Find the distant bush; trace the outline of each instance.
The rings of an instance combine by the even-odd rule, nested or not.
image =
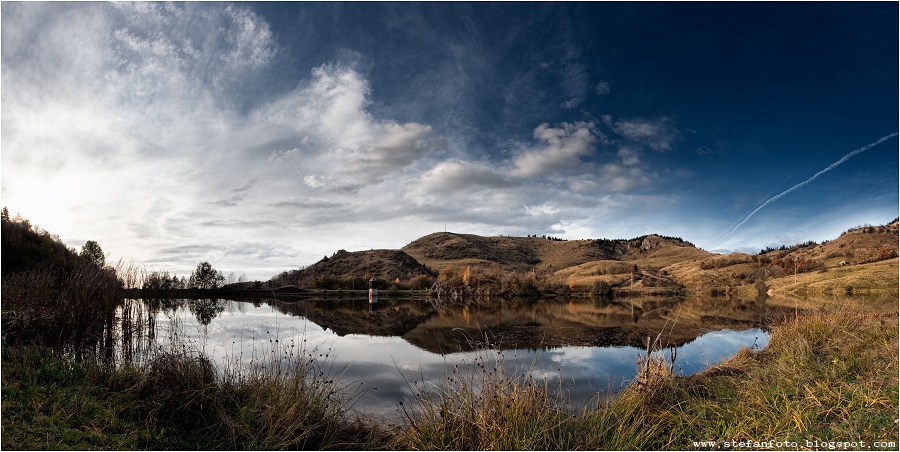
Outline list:
[[[449,266],[441,270],[433,287],[439,305],[448,301],[463,301],[479,303],[487,302],[495,298],[506,299],[517,297],[537,297],[541,295],[538,279],[532,275],[527,276],[514,272],[507,272],[497,267],[488,269],[468,266],[461,268]]]
[[[612,291],[611,287],[606,281],[598,280],[593,285],[590,293],[593,296],[607,297],[611,295]]]
[[[434,284],[435,278],[428,275],[420,275],[410,279],[409,283],[410,289],[415,290],[426,290],[430,288]]]

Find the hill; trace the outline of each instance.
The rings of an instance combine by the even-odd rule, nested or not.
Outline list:
[[[307,268],[284,273],[276,278],[276,285],[295,284],[310,288],[364,288],[369,276],[407,285],[401,288],[428,288],[435,279],[458,278],[462,284],[463,270],[491,279],[500,287],[507,287],[497,281],[511,276],[532,281],[536,287],[546,292],[587,291],[600,287],[623,293],[663,293],[686,292],[724,294],[744,291],[751,295],[772,288],[795,291],[801,286],[778,282],[782,278],[802,276],[816,290],[852,287],[856,290],[896,289],[896,277],[884,277],[884,261],[898,257],[898,224],[896,220],[884,226],[862,226],[850,229],[834,240],[817,244],[813,242],[766,250],[756,255],[741,253],[722,255],[706,252],[679,238],[649,235],[628,239],[566,240],[543,237],[490,237],[448,232],[433,233],[415,240],[399,250],[341,251]],[[849,270],[851,266],[863,266],[879,262],[878,271]],[[846,280],[838,284],[819,283],[839,276]],[[845,271],[828,273],[839,268]]]
[[[39,227],[33,225],[27,220],[21,217],[9,218],[7,210],[3,207],[3,216],[0,222],[2,229],[0,236],[2,255],[0,266],[3,276],[20,273],[52,269],[66,273],[71,273],[81,259],[77,252],[63,244],[59,237]]]
[[[369,278],[374,277],[382,281],[409,281],[419,277],[430,277],[432,272],[402,250],[373,250],[353,252],[339,250],[330,257],[325,257],[317,263],[302,269],[285,272],[273,279],[277,285],[295,284],[307,288],[335,289],[339,287],[361,289],[367,288]]]
[[[716,288],[757,287],[761,283],[777,292],[796,292],[800,291],[831,292],[838,290],[863,291],[897,289],[897,271],[896,258],[898,254],[898,220],[883,226],[862,226],[849,229],[836,239],[818,244],[811,242],[778,249],[767,249],[756,255],[735,253],[681,261],[664,269],[682,284],[699,292],[712,291]]]
[[[683,285],[681,281],[669,271],[671,266],[684,262],[694,262],[716,255],[697,248],[691,244],[680,239],[655,235],[648,235],[629,240],[596,240],[592,242],[603,244],[614,251],[611,259],[584,262],[578,265],[561,269],[554,272],[555,277],[566,281],[568,285],[581,286],[589,286],[602,282],[612,287],[620,287],[640,291],[657,291],[661,288],[675,289]]]
[[[614,250],[592,245],[593,241],[564,241],[535,237],[485,237],[474,235],[442,232],[431,234],[416,240],[401,249],[430,268],[440,269],[449,265],[459,266],[466,265],[488,268],[498,265],[506,271],[522,271],[556,269],[567,267],[591,260],[612,258],[615,254]]]
[[[102,339],[106,324],[111,325],[122,290],[122,283],[117,277],[116,270],[77,253],[75,249],[67,247],[58,237],[18,216],[11,219],[5,206],[0,216],[2,267],[2,325],[4,344],[25,344],[36,343],[55,346],[64,344],[72,350],[92,346]]]
[[[474,235],[443,232],[431,234],[416,240],[401,249],[428,267],[439,269],[448,265],[469,265],[485,267],[492,267],[498,264],[506,271],[523,271],[552,272],[596,261],[640,261],[647,265],[662,266],[674,261],[682,260],[695,252],[709,254],[680,239],[651,235],[625,240],[600,239],[596,240],[563,240],[541,237],[485,237]]]

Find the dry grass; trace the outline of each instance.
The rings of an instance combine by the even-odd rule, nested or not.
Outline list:
[[[635,444],[633,448],[686,449],[698,448],[694,441],[772,440],[796,442],[803,445],[806,440],[817,439],[827,441],[866,441],[871,446],[874,441],[897,440],[898,432],[896,423],[898,391],[897,378],[897,316],[842,312],[838,310],[813,314],[788,321],[774,330],[770,344],[765,350],[755,353],[743,348],[735,357],[698,375],[683,379],[667,378],[664,371],[649,387],[632,386],[606,410],[640,413],[631,422],[658,427],[658,434],[645,443]],[[595,415],[603,419],[604,412]]]
[[[455,367],[444,384],[432,387],[425,383],[414,382],[411,387],[419,399],[414,406],[401,406],[404,424],[392,443],[394,449],[433,450],[534,450],[567,449],[576,444],[568,442],[575,437],[570,416],[563,410],[555,397],[551,396],[546,382],[534,379],[530,368],[510,368],[501,351],[487,350],[477,357],[473,366],[466,370]]]

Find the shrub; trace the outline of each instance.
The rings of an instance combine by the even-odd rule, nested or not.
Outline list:
[[[612,291],[611,287],[607,282],[602,280],[597,280],[599,281],[595,281],[590,292],[592,296],[601,297],[607,297],[611,295]]]
[[[427,290],[432,286],[434,282],[434,278],[428,275],[419,275],[409,280],[409,285],[412,290]]]

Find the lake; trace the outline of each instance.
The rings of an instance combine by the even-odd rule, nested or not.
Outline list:
[[[786,310],[759,300],[736,300],[721,298],[661,299],[579,299],[530,303],[504,303],[494,309],[463,308],[438,312],[426,301],[381,298],[372,305],[365,299],[327,299],[290,302],[274,300],[128,300],[121,317],[142,328],[120,328],[116,358],[134,359],[173,342],[204,352],[220,366],[239,364],[245,366],[281,352],[300,350],[330,364],[334,376],[347,386],[354,398],[355,410],[389,421],[397,414],[398,402],[411,403],[415,386],[442,384],[455,367],[467,369],[479,358],[494,361],[500,353],[511,374],[529,373],[560,394],[573,409],[593,404],[623,388],[636,373],[636,358],[645,354],[647,337],[664,347],[675,347],[678,353],[672,369],[679,375],[690,375],[735,354],[740,346],[762,349],[770,337],[764,329],[767,320]]]

